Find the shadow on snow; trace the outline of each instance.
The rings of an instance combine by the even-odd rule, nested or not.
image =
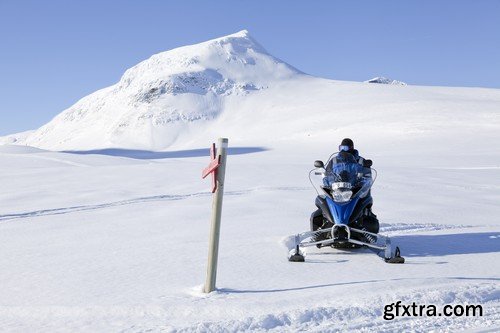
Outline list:
[[[500,252],[500,233],[496,232],[484,232],[482,233],[470,233],[435,235],[413,235],[395,236],[391,237],[393,244],[401,247],[403,256],[409,258],[468,254],[491,253]],[[413,280],[416,278],[396,278],[388,280],[372,280],[334,283],[304,286],[285,288],[253,289],[238,289],[226,288],[216,289],[221,293],[229,294],[236,293],[274,293],[333,287],[337,286],[362,284],[404,280]],[[500,281],[500,278],[492,277],[483,277],[479,278],[471,277],[449,276],[451,277],[442,277],[451,281],[456,280]],[[348,260],[335,260],[330,263],[341,263]],[[344,252],[341,254],[354,254],[355,250],[351,252]],[[323,253],[313,253],[309,255],[323,255]],[[447,262],[436,262],[433,264],[443,264]],[[435,276],[427,279],[435,280]],[[293,263],[290,265],[305,265]],[[324,253],[331,255],[334,253]]]
[[[89,155],[91,154],[124,157],[136,159],[156,159],[179,158],[199,157],[208,156],[210,151],[208,148],[173,151],[167,151],[161,152],[145,150],[122,149],[116,148],[105,149],[74,151],[62,151],[65,153],[85,155]],[[238,155],[262,152],[269,150],[264,147],[228,147],[228,155]]]
[[[464,233],[436,235],[408,235],[391,237],[393,244],[400,246],[403,257],[416,257],[439,256],[467,254],[487,253],[500,252],[500,232],[485,232],[483,233]]]
[[[361,284],[382,283],[386,283],[392,281],[399,281],[422,280],[436,280],[435,276],[430,278],[398,278],[388,279],[368,280],[362,281],[342,282],[325,284],[305,286],[285,288],[267,289],[244,289],[222,288],[216,290],[220,293],[227,294],[243,294],[247,293],[251,294],[268,293],[277,293],[284,292],[305,290],[310,289],[325,288],[338,286],[351,285]],[[451,281],[458,280],[475,281],[479,280],[480,281],[495,282],[500,281],[500,278],[479,278],[457,277],[444,277],[443,279]],[[493,295],[493,296],[489,298],[496,299],[497,296]]]

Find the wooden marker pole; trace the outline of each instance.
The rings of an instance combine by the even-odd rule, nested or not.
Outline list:
[[[226,138],[219,138],[218,143],[218,150],[216,153],[213,145],[211,153],[212,160],[208,167],[203,171],[203,178],[211,173],[215,173],[215,183],[212,189],[213,196],[212,213],[210,234],[209,241],[208,263],[206,280],[203,292],[205,293],[209,293],[215,290],[217,269],[218,255],[220,228],[223,197],[225,172],[227,155],[228,139]]]

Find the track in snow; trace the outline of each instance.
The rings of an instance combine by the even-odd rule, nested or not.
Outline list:
[[[143,197],[93,205],[82,205],[67,207],[48,209],[37,210],[26,212],[7,214],[0,215],[0,222],[16,219],[21,219],[45,216],[67,214],[76,212],[89,211],[133,204],[160,201],[169,201],[182,200],[191,198],[212,196],[210,192],[198,192],[194,193],[181,195],[169,195],[167,194]],[[308,190],[308,188],[302,187],[260,187],[251,189],[238,191],[226,191],[223,195],[232,196],[236,196],[248,194],[258,191],[291,191]]]

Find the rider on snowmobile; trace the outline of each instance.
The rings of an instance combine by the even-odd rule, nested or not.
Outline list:
[[[363,170],[365,174],[370,174],[371,178],[371,169],[372,161],[364,158],[360,156],[358,150],[354,149],[354,144],[352,139],[348,138],[344,138],[341,142],[339,146],[339,153],[331,158],[327,165],[325,169],[327,172],[331,172],[335,164],[340,163],[358,163],[359,169]],[[366,224],[376,224],[376,227],[370,228],[372,232],[378,232],[378,221],[376,215],[372,211],[372,203],[365,208],[365,210],[363,213],[364,220],[366,221]],[[371,197],[371,189],[366,196]]]
[[[331,170],[333,164],[342,162],[346,162],[350,160],[350,156],[345,153],[349,153],[354,158],[355,162],[359,164],[364,167],[371,167],[371,160],[366,160],[360,156],[358,150],[354,149],[354,145],[353,141],[349,138],[344,138],[339,146],[339,151],[338,155],[334,156],[326,166],[326,170]]]

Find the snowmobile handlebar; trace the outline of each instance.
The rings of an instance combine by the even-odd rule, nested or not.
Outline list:
[[[329,194],[329,191],[325,191],[325,189],[331,189],[328,183],[333,183],[337,182],[342,181],[340,175],[336,174],[333,170],[325,170],[323,165],[323,167],[316,167],[309,172],[309,180],[311,184],[319,197],[321,195],[320,190],[324,194]],[[371,188],[377,177],[377,172],[375,169],[367,167],[363,167],[363,172],[357,172],[352,174],[353,179],[349,180],[353,188],[359,188],[359,195],[363,196]],[[318,176],[322,176],[322,185],[317,184],[315,185],[312,179],[312,174]],[[323,169],[319,171],[318,169]]]

